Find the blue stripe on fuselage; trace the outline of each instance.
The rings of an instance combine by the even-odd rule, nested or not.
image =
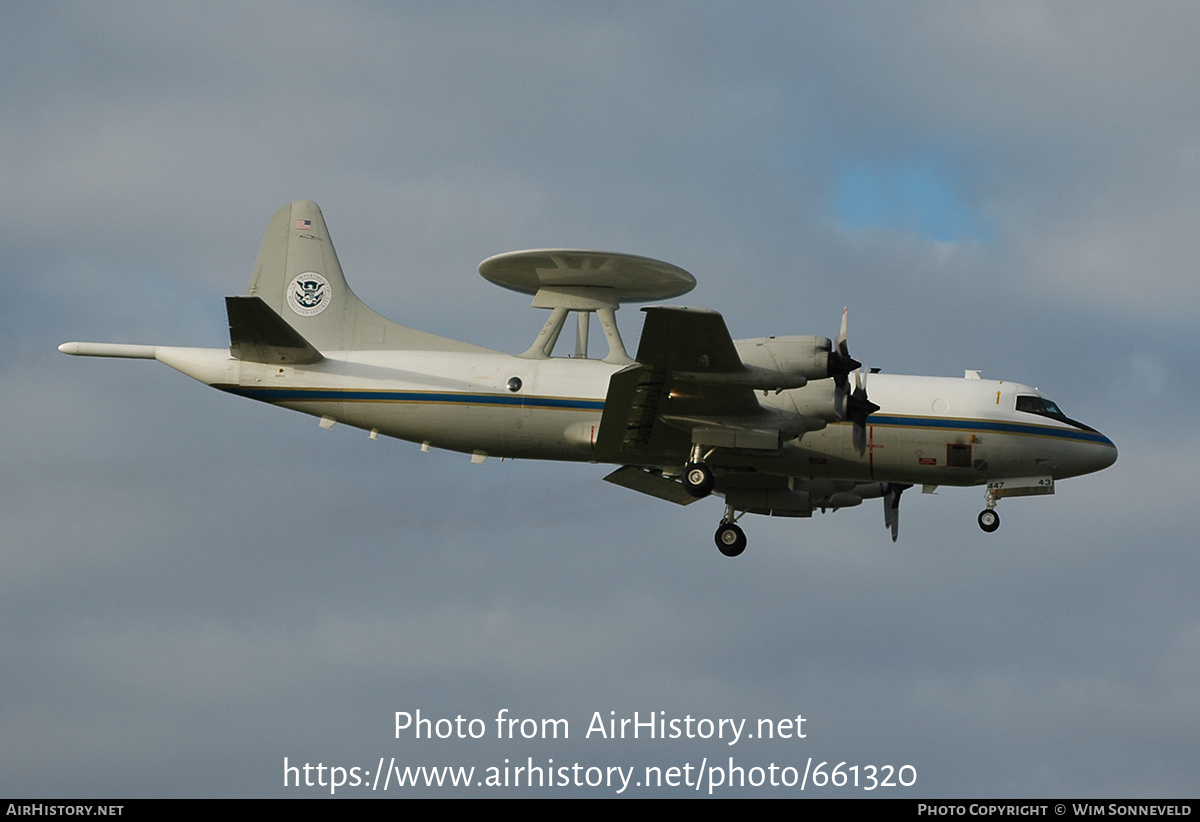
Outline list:
[[[495,394],[391,390],[373,390],[310,388],[257,388],[226,385],[217,387],[226,392],[269,403],[305,401],[322,402],[384,402],[503,406],[603,412],[605,401],[565,397],[547,397]],[[1049,437],[1113,446],[1112,442],[1102,434],[1070,428],[1010,422],[956,418],[940,418],[894,415],[876,413],[867,418],[871,426],[975,432],[988,432]]]
[[[472,393],[384,390],[270,388],[253,388],[238,386],[215,386],[230,393],[265,402],[313,401],[320,402],[387,402],[484,405],[594,411],[603,411],[605,401],[563,397],[549,397]]]
[[[892,415],[876,413],[869,416],[868,425],[933,429],[959,430],[973,432],[981,431],[1036,436],[1044,436],[1113,446],[1112,442],[1102,434],[1070,428],[996,421],[955,418],[951,419]]]

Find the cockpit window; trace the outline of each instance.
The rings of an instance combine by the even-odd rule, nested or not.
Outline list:
[[[1021,395],[1016,398],[1016,410],[1024,412],[1059,418],[1066,417],[1053,401],[1037,396],[1031,395]]]
[[[1044,413],[1044,405],[1039,397],[1023,395],[1016,398],[1016,410],[1024,412],[1041,414]]]
[[[1016,399],[1015,410],[1047,417],[1066,423],[1081,429],[1091,431],[1090,427],[1069,418],[1064,414],[1054,402],[1048,399],[1034,395],[1019,395]]]

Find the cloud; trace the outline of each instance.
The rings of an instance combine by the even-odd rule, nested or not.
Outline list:
[[[0,553],[4,556],[0,781],[14,796],[277,795],[283,760],[499,762],[509,756],[653,764],[713,754],[704,743],[419,744],[394,739],[393,712],[418,708],[440,715],[566,716],[581,729],[594,711],[811,718],[810,738],[735,748],[747,763],[809,757],[914,764],[921,795],[1191,795],[1197,763],[1185,729],[1194,727],[1195,519],[1187,499],[1192,441],[1176,412],[1191,399],[1195,344],[1196,13],[1188,7],[1058,6],[1017,2],[980,7],[917,3],[849,15],[835,5],[502,7],[264,5],[208,8],[125,5],[13,8],[0,39],[0,63],[17,81],[0,88],[0,180],[12,204],[0,245],[4,473],[0,477]],[[722,311],[735,336],[835,333],[841,307],[851,306],[851,351],[887,371],[961,375],[963,368],[1040,385],[1070,414],[1104,430],[1122,450],[1113,469],[1061,484],[1054,498],[1004,501],[1002,530],[986,537],[975,526],[980,488],[904,495],[900,543],[890,543],[878,503],[801,521],[746,517],[751,548],[733,563],[712,547],[719,502],[676,508],[602,482],[605,466],[487,461],[385,441],[212,391],[152,363],[67,359],[54,349],[68,338],[225,346],[223,296],[244,290],[269,215],[299,196],[320,201],[351,284],[372,307],[405,324],[518,353],[528,347],[545,316],[477,277],[478,261],[511,248],[572,245],[641,253],[685,266],[700,282],[687,301]],[[633,351],[641,319],[630,305],[617,315]]]

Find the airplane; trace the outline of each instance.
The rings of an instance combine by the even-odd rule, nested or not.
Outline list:
[[[552,312],[527,351],[514,355],[412,329],[384,318],[363,304],[346,283],[320,208],[309,200],[283,206],[270,221],[245,295],[226,298],[230,339],[228,349],[82,342],[65,342],[58,350],[71,355],[156,360],[218,390],[318,417],[321,429],[340,423],[381,435],[468,454],[474,464],[493,456],[617,464],[605,481],[684,506],[714,494],[724,498],[724,511],[713,541],[724,556],[740,556],[748,541],[738,522],[746,513],[801,518],[882,498],[885,528],[897,539],[901,493],[918,484],[928,494],[943,486],[986,486],[979,527],[990,534],[1000,526],[996,505],[1001,498],[1053,494],[1056,481],[1101,470],[1116,462],[1117,448],[1103,433],[1068,417],[1043,393],[1024,384],[986,379],[968,369],[962,378],[893,375],[866,368],[848,353],[846,310],[836,339],[817,336],[777,336],[733,341],[721,314],[702,308],[658,304],[642,308],[646,319],[635,358],[628,356],[614,314],[623,303],[673,299],[695,288],[693,275],[675,265],[639,256],[578,249],[531,249],[492,256],[478,266],[485,280],[534,297],[531,306]],[[576,313],[574,356],[552,356],[570,313]],[[589,355],[590,315],[595,314],[609,350],[603,358]]]

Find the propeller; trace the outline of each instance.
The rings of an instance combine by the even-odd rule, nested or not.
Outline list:
[[[900,497],[903,491],[913,486],[909,484],[886,483],[883,494],[885,527],[890,528],[893,542],[897,541],[898,533],[899,509]]]
[[[835,347],[830,352],[828,359],[828,371],[835,383],[835,415],[841,420],[850,420],[853,424],[853,443],[860,456],[866,451],[866,423],[869,415],[881,408],[868,399],[866,388],[866,376],[869,372],[861,363],[849,355],[847,337],[848,308],[844,308],[840,328]],[[855,388],[850,390],[849,374],[853,371],[855,375]]]
[[[848,354],[847,331],[848,308],[844,308],[839,333],[834,347],[830,352],[827,366],[829,375],[835,380],[835,415],[840,419],[846,419],[846,402],[850,391],[848,378],[850,373],[863,365]]]
[[[868,398],[866,388],[867,377],[869,370],[865,368],[855,372],[855,389],[846,400],[846,416],[853,424],[853,443],[860,456],[864,454],[866,449],[866,426],[868,416],[876,411],[880,410],[880,406],[872,402]]]

